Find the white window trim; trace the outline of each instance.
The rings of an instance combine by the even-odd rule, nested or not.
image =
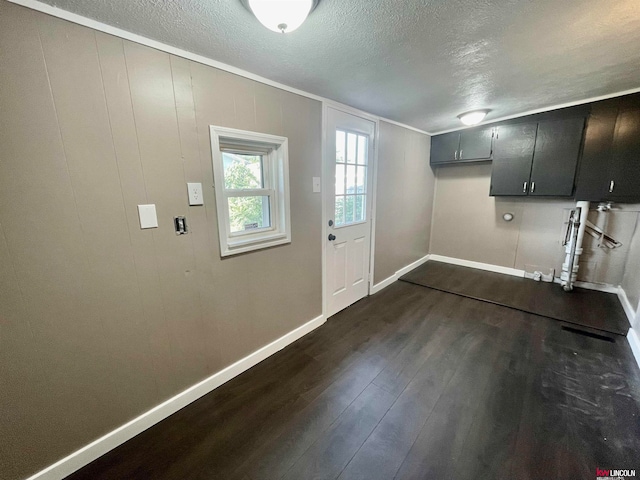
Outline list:
[[[288,156],[288,139],[284,137],[217,126],[210,126],[214,180],[220,247],[220,252],[222,257],[238,254],[289,243],[291,242],[290,202]],[[240,149],[249,150],[253,147],[262,150],[266,149],[270,152],[263,156],[263,161],[267,164],[264,168],[264,174],[269,176],[268,189],[243,190],[242,195],[254,193],[261,196],[269,195],[271,202],[271,226],[255,230],[231,233],[230,228],[228,197],[239,196],[237,192],[225,190],[222,153],[220,145],[237,143]]]

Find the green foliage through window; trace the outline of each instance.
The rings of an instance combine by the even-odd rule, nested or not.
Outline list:
[[[223,162],[225,189],[232,190],[263,189],[263,161],[262,156],[223,152]],[[231,233],[234,232],[269,227],[269,196],[238,196],[228,198]]]

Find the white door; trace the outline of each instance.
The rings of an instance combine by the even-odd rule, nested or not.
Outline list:
[[[330,108],[327,108],[327,131],[324,165],[326,222],[324,226],[326,249],[326,275],[327,315],[331,316],[362,298],[368,294],[371,233],[371,214],[375,123],[365,119]]]

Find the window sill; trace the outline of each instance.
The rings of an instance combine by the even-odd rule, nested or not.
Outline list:
[[[262,235],[258,237],[242,239],[229,239],[227,242],[226,249],[221,252],[221,256],[224,257],[271,247],[284,244],[291,243],[291,238],[285,233],[277,232],[266,235]]]

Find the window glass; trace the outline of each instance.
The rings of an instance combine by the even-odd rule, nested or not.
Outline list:
[[[345,164],[336,164],[335,187],[335,195],[343,195],[345,192]]]
[[[343,226],[366,220],[366,210],[368,146],[368,137],[354,133],[336,130],[336,153],[335,188],[335,215],[334,220],[336,226]]]
[[[359,166],[357,169],[356,182],[356,192],[359,193],[365,193],[366,191],[365,183],[366,179],[366,167]]]
[[[345,197],[345,224],[349,224],[354,222],[354,210],[355,196],[351,195]]]
[[[354,194],[356,185],[356,165],[346,165],[346,189],[345,194]]]
[[[360,222],[365,220],[365,215],[366,195],[359,195],[356,198],[355,211],[355,215],[354,222]]]
[[[260,155],[255,155],[226,152],[222,152],[223,162],[225,189],[258,189],[264,187],[263,164],[263,157]]]
[[[357,138],[357,134],[349,133],[347,135],[347,163],[356,163]]]
[[[334,221],[336,226],[340,226],[345,224],[345,196],[338,196],[335,200],[335,217]]]
[[[361,165],[367,165],[367,137],[362,135],[358,136],[357,159],[357,163]]]
[[[231,233],[235,233],[270,227],[270,207],[269,196],[241,196],[237,197],[228,197],[230,227]]]
[[[345,163],[346,159],[345,151],[346,135],[345,131],[337,130],[336,133],[336,163]]]

